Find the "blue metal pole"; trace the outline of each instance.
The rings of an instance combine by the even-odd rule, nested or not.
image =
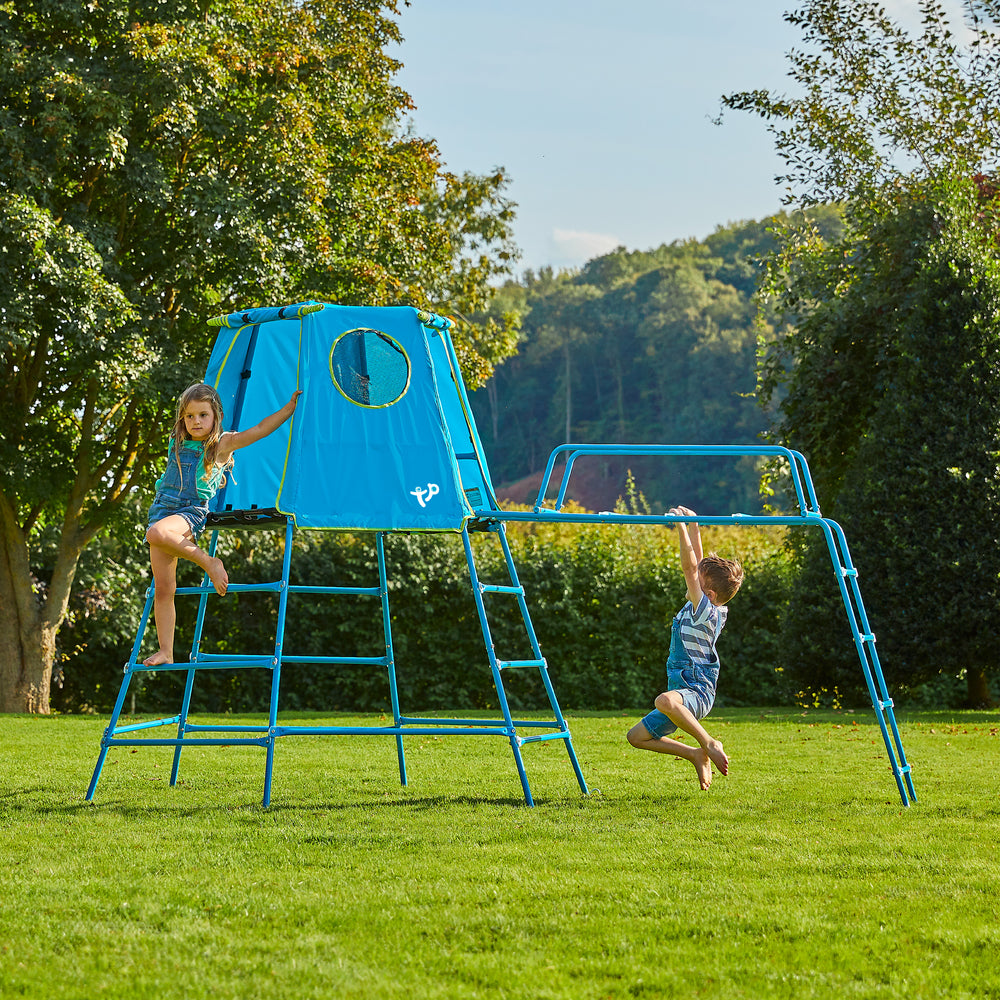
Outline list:
[[[495,497],[495,492],[487,465],[483,457],[485,453],[478,432],[476,422],[472,415],[472,409],[461,373],[461,369],[448,328],[451,324],[446,326],[436,327],[435,331],[444,344],[452,374],[453,382],[458,394],[460,404],[475,452],[478,466],[484,482],[492,495]]]
[[[779,446],[727,445],[705,446],[670,445],[588,444],[578,445],[568,444],[557,447],[551,453],[540,485],[535,507],[536,511],[542,509],[557,458],[560,454],[568,454],[555,506],[556,511],[561,509],[569,483],[572,467],[576,459],[582,456],[700,456],[704,457],[721,456],[741,457],[749,455],[784,458],[788,463],[793,485],[800,510],[805,513],[812,509],[804,491],[801,470],[805,462],[801,454]]]
[[[132,667],[137,661],[145,631],[153,607],[154,587],[152,583],[147,590],[146,600],[128,661],[124,667],[124,677],[108,724],[102,737],[98,759],[85,797],[86,802],[92,801],[108,751],[117,728],[117,724],[132,676]]]
[[[392,639],[384,542],[385,532],[377,532],[376,539],[379,573],[379,591],[381,600],[382,618],[387,672],[394,723],[398,729],[401,725],[401,719]],[[396,734],[395,739],[401,785],[407,786],[407,776],[403,740],[401,734]]]
[[[207,607],[208,593],[207,589],[199,594],[196,622],[191,648],[190,661],[194,665],[198,659]],[[177,733],[178,740],[183,739],[186,729],[196,667],[192,666],[187,672]],[[174,752],[169,785],[175,786],[177,780],[182,746],[179,742]],[[215,556],[219,535],[218,530],[213,530],[209,548],[210,555]],[[203,573],[202,587],[207,587],[210,581],[207,573]]]
[[[269,714],[269,727],[266,752],[263,806],[266,807],[270,804],[273,763],[277,724],[277,713],[280,684],[280,669],[289,590],[290,568],[293,534],[293,523],[290,517],[286,519],[286,525],[282,569],[282,586],[279,592],[279,600],[274,659],[272,669],[272,677]]]

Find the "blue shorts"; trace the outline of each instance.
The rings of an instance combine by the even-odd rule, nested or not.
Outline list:
[[[685,707],[698,719],[702,719],[709,714],[714,704],[716,688],[717,666],[713,670],[704,672],[694,667],[675,668],[668,665],[668,690],[679,694]],[[677,727],[662,711],[654,709],[639,721],[653,737],[665,737],[676,731]]]
[[[204,529],[209,511],[207,504],[193,504],[183,500],[175,500],[158,492],[149,510],[147,524],[147,529],[159,520],[172,515],[179,515],[188,523],[195,541]]]

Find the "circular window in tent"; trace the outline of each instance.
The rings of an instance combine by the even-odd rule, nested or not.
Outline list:
[[[361,406],[375,408],[387,407],[398,401],[406,393],[410,379],[410,363],[406,352],[396,340],[383,332],[367,328],[357,328],[341,334],[334,343],[330,355],[331,377],[338,390],[349,400]]]

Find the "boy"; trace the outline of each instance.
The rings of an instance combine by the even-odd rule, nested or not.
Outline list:
[[[682,568],[686,581],[688,601],[672,621],[670,649],[667,662],[668,689],[655,699],[655,708],[629,731],[626,738],[634,747],[685,758],[694,764],[702,790],[707,790],[712,782],[712,762],[724,776],[728,773],[728,760],[721,742],[711,737],[698,720],[709,714],[714,702],[719,670],[715,644],[727,618],[726,603],[737,593],[743,581],[743,569],[738,561],[722,559],[713,553],[703,558],[699,527],[696,522],[677,524]],[[668,737],[679,728],[695,737],[699,745],[692,747]],[[694,510],[678,505],[668,511],[670,515],[696,516]]]

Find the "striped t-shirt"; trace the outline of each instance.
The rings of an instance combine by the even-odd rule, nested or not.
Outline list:
[[[718,661],[715,644],[726,622],[728,611],[727,606],[716,606],[712,604],[707,595],[703,594],[696,610],[689,600],[676,617],[680,639],[689,658],[694,665],[715,665]]]

